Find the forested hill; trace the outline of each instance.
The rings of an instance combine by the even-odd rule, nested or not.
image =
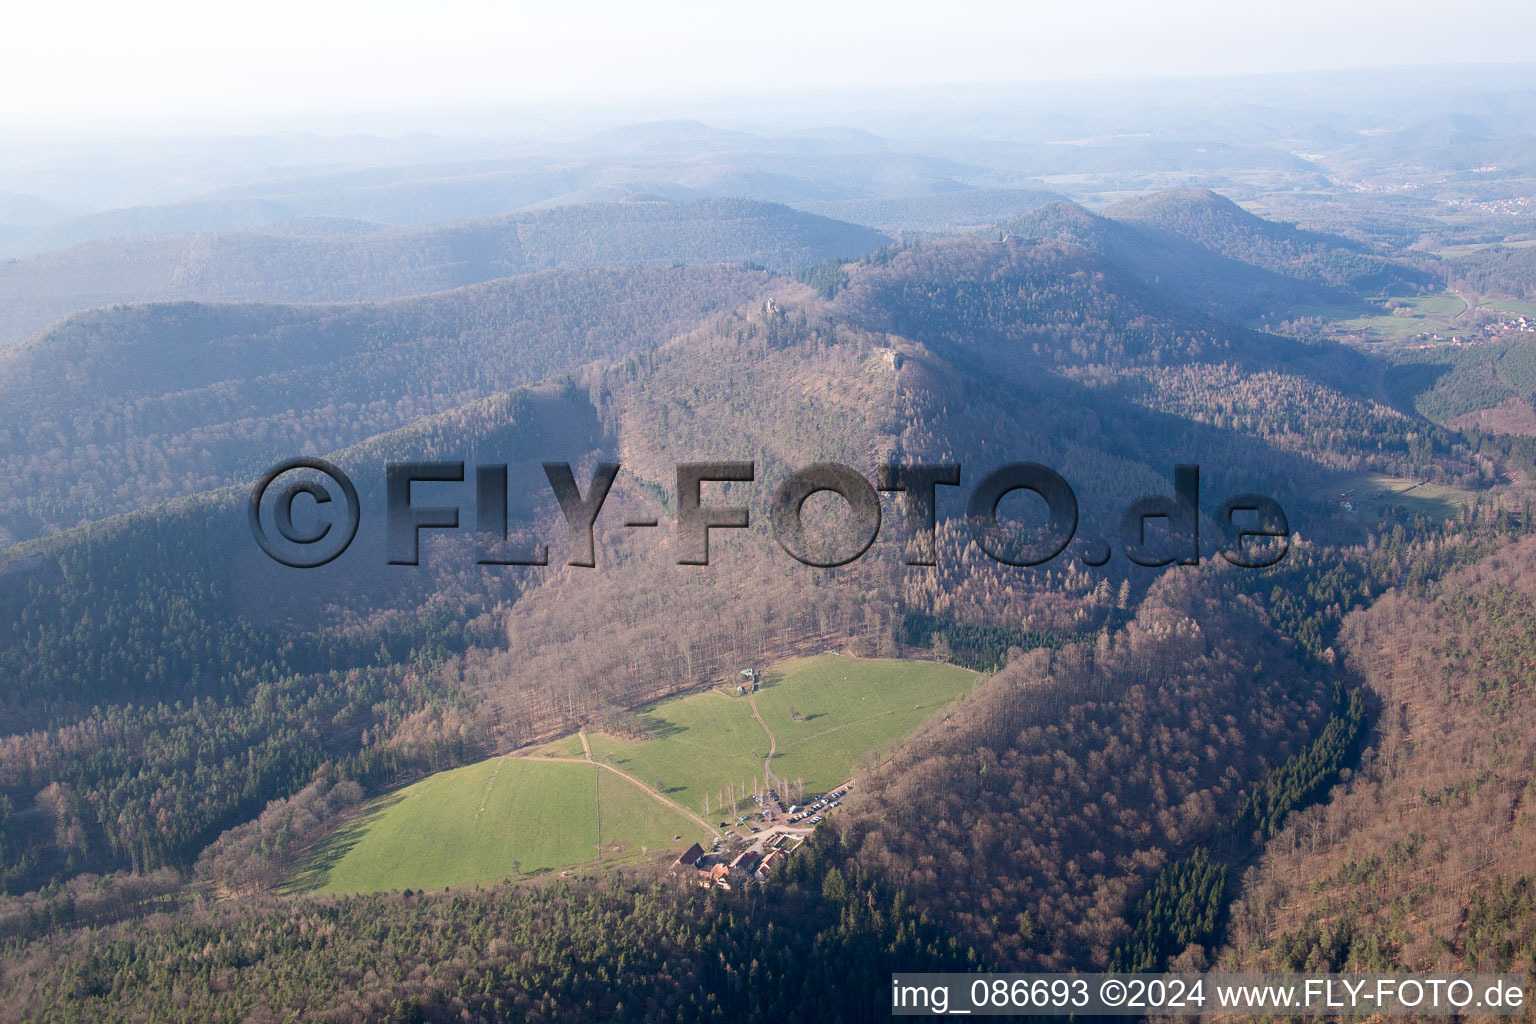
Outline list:
[[[1082,245],[1145,282],[1173,290],[1190,306],[1230,320],[1249,323],[1298,304],[1358,304],[1360,297],[1315,282],[1298,280],[1265,268],[1255,266],[1173,234],[1097,215],[1071,202],[1061,201],[1001,224],[997,230],[1010,237],[1025,239],[1050,239]]]
[[[1290,316],[1307,307],[1361,307],[1387,288],[1415,288],[1429,284],[1428,275],[1370,253],[1354,242],[1263,220],[1213,192],[1180,190],[1114,205],[1098,216],[1069,201],[1057,202],[1000,224],[998,233],[1024,239],[1052,239],[1080,244],[1146,282],[1168,291],[1190,306],[1219,317],[1245,322]]]
[[[890,242],[880,232],[779,205],[742,199],[709,199],[676,203],[653,201],[574,205],[416,228],[368,228],[352,222],[313,225],[300,233],[247,231],[99,241],[0,264],[0,345],[19,341],[73,311],[122,303],[164,300],[318,302],[377,300],[438,291],[502,277],[555,268],[726,263],[749,263],[783,273],[826,260],[859,257]]]
[[[588,363],[643,354],[722,315],[749,316],[772,294],[787,300],[806,289],[762,271],[705,266],[549,271],[416,298],[352,305],[148,304],[82,313],[0,356],[0,463],[27,485],[0,486],[0,544],[25,539],[86,520],[258,476],[270,463],[301,450],[329,451],[498,391],[569,372]],[[1335,346],[1306,344],[1218,322],[1080,246],[1056,242],[989,242],[972,238],[882,250],[854,264],[821,263],[804,277],[832,301],[805,297],[806,310],[755,325],[783,343],[849,329],[909,338],[962,368],[970,389],[1012,378],[1032,388],[1040,373],[1091,375],[1105,384],[1136,370],[1138,391],[1178,364],[1199,379],[1218,363],[1224,374],[1278,373],[1291,382],[1268,381],[1254,393],[1277,386],[1336,405],[1308,416],[1308,432],[1323,432],[1344,403],[1360,406],[1361,357]],[[1404,428],[1363,407],[1352,413],[1379,456],[1401,449]],[[720,367],[734,364],[694,347],[687,371],[693,389],[705,388]],[[1124,427],[1131,438],[1188,436],[1184,425],[1165,417],[1163,427]],[[1131,409],[1164,392],[1156,388],[1130,401],[1081,398],[1068,404]],[[687,405],[657,411],[653,429],[723,389],[687,392]],[[1296,434],[1294,415],[1262,432]]]
[[[1168,190],[1108,207],[1105,216],[1165,232],[1235,259],[1289,277],[1364,294],[1379,294],[1388,289],[1431,285],[1430,275],[1387,259],[1361,244],[1338,236],[1303,230],[1291,225],[1269,221],[1247,212],[1227,198],[1207,189]]]
[[[429,677],[445,656],[468,647],[495,647],[501,635],[500,612],[531,578],[514,572],[475,573],[472,533],[448,534],[416,570],[384,563],[384,461],[469,455],[512,464],[509,512],[516,525],[533,515],[539,468],[525,453],[575,463],[599,444],[598,425],[584,394],[554,387],[503,393],[330,455],[355,481],[364,513],[351,556],[310,571],[286,569],[260,554],[243,523],[244,489],[230,488],[81,527],[0,555],[0,677],[8,681],[0,716],[0,889],[26,888],[86,870],[186,865],[222,831],[257,815],[268,800],[292,795],[324,762],[346,761],[348,776],[377,787],[485,752],[485,722],[476,719],[467,693]],[[36,825],[61,814],[64,831]]]
[[[1350,477],[1409,463],[1426,474],[1466,469],[1465,445],[1328,380],[1348,354],[1221,323],[1072,243],[968,240],[897,247],[790,279],[718,266],[546,272],[403,301],[314,307],[171,304],[90,313],[1,357],[7,454],[39,493],[11,492],[17,510],[46,493],[55,521],[250,478],[276,458],[319,446],[356,478],[364,509],[378,509],[386,458],[522,461],[508,501],[552,550],[547,569],[493,571],[475,563],[469,483],[453,491],[465,529],[424,539],[420,571],[383,564],[376,512],[346,555],[320,570],[283,570],[249,542],[239,487],[71,529],[0,558],[0,821],[0,967],[28,1012],[114,1001],[154,1007],[167,989],[214,1020],[235,1018],[266,987],[267,1005],[333,1007],[335,1019],[450,1019],[471,1005],[504,1017],[551,988],[598,1005],[594,980],[625,976],[659,941],[633,909],[653,907],[679,947],[706,953],[700,972],[624,990],[631,1018],[725,1019],[724,1003],[693,995],[729,976],[785,995],[786,1018],[815,998],[829,956],[858,1000],[888,984],[892,959],[943,966],[1102,967],[1134,954],[1153,963],[1216,944],[1224,873],[1264,842],[1233,848],[1234,822],[1270,832],[1344,776],[1364,724],[1334,628],[1348,611],[1399,580],[1430,578],[1403,560],[1404,527],[1352,548],[1325,547],[1328,521],[1307,495],[1337,495]],[[471,759],[623,716],[648,701],[799,649],[914,655],[982,657],[998,671],[879,769],[860,773],[854,799],[759,897],[649,888],[616,874],[601,891],[552,879],[486,894],[193,902],[214,886],[184,873],[228,830],[268,822],[253,869],[280,881],[295,854],[362,797]],[[889,457],[964,463],[969,485],[991,464],[1038,458],[1079,488],[1084,536],[1107,536],[1133,495],[1166,492],[1173,463],[1200,462],[1205,505],[1243,490],[1279,496],[1306,537],[1275,571],[1141,571],[1122,556],[1091,572],[1077,553],[1035,569],[988,563],[964,529],[960,494],[941,495],[934,567],[904,566],[894,521],[864,558],[831,574],[786,559],[760,514],[785,468],[830,458],[865,471]],[[717,534],[709,572],[677,565],[673,530],[599,529],[600,572],[561,566],[562,531],[537,459],[578,462],[623,461],[606,524],[641,504],[668,524],[676,460],[754,458],[760,471],[744,498],[760,528]],[[427,993],[428,962],[451,964],[466,934],[487,944],[486,972]],[[1198,929],[1160,927],[1158,893],[1198,903]],[[352,981],[372,971],[381,1009],[351,1005]],[[96,928],[183,900],[176,917]],[[1449,533],[1417,525],[1430,552],[1450,551]],[[586,1013],[563,1002],[526,1015],[564,1020]],[[580,964],[543,967],[567,946]],[[503,390],[536,374],[541,387]]]
[[[1522,299],[1536,298],[1536,249],[1528,245],[1520,246],[1497,245],[1449,260],[1447,267],[1448,276],[1461,287],[1480,294],[1503,294]]]
[[[1223,969],[1297,971],[1529,971],[1536,962],[1536,874],[1529,851],[1536,832],[1530,797],[1536,784],[1536,710],[1530,666],[1536,646],[1536,578],[1529,569],[1536,545],[1529,539],[1503,546],[1476,563],[1436,581],[1414,581],[1347,617],[1340,633],[1340,654],[1358,670],[1381,709],[1371,749],[1360,769],[1334,790],[1329,801],[1299,816],[1273,841],[1245,882],[1241,898],[1234,906],[1222,956]]]
[[[485,395],[565,372],[593,360],[646,350],[724,310],[754,300],[778,280],[762,271],[705,266],[549,271],[422,297],[370,304],[325,306],[158,304],[81,313],[33,341],[0,353],[0,461],[12,482],[0,488],[0,544],[37,535],[81,521],[259,476],[273,461],[305,451],[334,450]]]
[[[1022,359],[1055,366],[1094,364],[1139,365],[1208,360],[1253,361],[1303,357],[1303,347],[1225,323],[1182,303],[1176,289],[1148,282],[1074,240],[1009,237],[1002,241],[942,240],[881,254],[849,269],[840,285],[836,303],[861,325],[975,353],[988,360]]]
[[[1120,578],[1089,579],[1071,558],[1041,571],[975,564],[950,495],[940,513],[941,567],[893,585],[894,537],[834,578],[785,559],[762,529],[716,539],[719,567],[680,588],[670,531],[602,530],[604,572],[565,572],[538,459],[622,458],[626,474],[613,503],[668,500],[676,461],[715,457],[756,460],[760,482],[746,499],[761,511],[787,469],[830,458],[872,473],[878,457],[953,458],[975,469],[1028,454],[1069,474],[1083,501],[1083,527],[1105,537],[1131,495],[1163,491],[1175,461],[1212,455],[1204,480],[1215,494],[1257,490],[1291,501],[1303,489],[1328,489],[1329,469],[1320,460],[1286,448],[1259,418],[1251,431],[1213,427],[1143,406],[1138,393],[1070,381],[1053,354],[977,367],[969,350],[859,329],[844,306],[777,278],[775,299],[745,302],[652,348],[619,349],[530,394],[491,395],[334,454],[370,510],[348,555],[316,571],[282,570],[251,543],[236,488],[74,529],[13,551],[0,590],[0,676],[12,682],[1,712],[0,792],[25,812],[55,784],[53,820],[79,821],[80,831],[38,837],[19,824],[8,840],[17,869],[0,883],[21,887],[87,870],[186,864],[222,831],[256,815],[264,800],[291,797],[329,759],[376,788],[502,742],[502,749],[710,677],[737,661],[825,637],[857,639],[868,653],[896,644],[902,609],[993,624],[1005,620],[1065,638],[1105,625],[1123,601]],[[98,438],[69,434],[77,479],[53,477],[54,501],[148,499],[195,483],[186,469],[240,483],[319,437],[346,436],[482,383],[529,367],[512,361],[520,338],[477,334],[468,311],[455,338],[385,334],[386,321],[362,320],[332,336],[270,309],[190,306],[136,309],[137,314],[181,312],[182,392],[136,368],[132,322],[107,341],[75,339],[55,353],[64,385],[97,373],[115,411]],[[485,573],[475,566],[469,529],[445,536],[417,572],[381,559],[381,466],[387,457],[522,463],[510,493],[555,549],[550,571]],[[64,392],[31,406],[37,439],[74,429]],[[964,302],[982,301],[1000,266],[987,260],[953,267]],[[1070,274],[1052,308],[1087,313],[1080,330],[1112,331],[1092,317],[1096,292],[1072,290]],[[683,290],[703,270],[625,271],[627,283]],[[310,373],[276,378],[264,361],[291,348],[313,354]],[[1319,384],[1303,382],[1317,416],[1353,407]],[[1221,379],[1237,410],[1270,382],[1234,382]],[[354,335],[380,347],[363,375],[350,356]],[[235,313],[242,333],[203,336],[215,315]],[[900,264],[858,269],[859,274],[905,282]],[[1004,276],[994,319],[1015,319]],[[652,330],[637,313],[626,330]],[[581,320],[555,324],[572,337]],[[163,474],[141,474],[164,457]]]

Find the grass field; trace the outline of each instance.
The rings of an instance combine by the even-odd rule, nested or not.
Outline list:
[[[767,671],[755,702],[779,747],[772,763],[773,774],[783,780],[803,779],[808,792],[822,792],[852,776],[861,756],[902,738],[933,713],[972,688],[977,674],[951,665],[911,661],[858,660],[827,655],[790,662]],[[799,721],[791,720],[791,706],[801,716]]]
[[[331,836],[303,862],[288,888],[293,891],[353,892],[474,885],[561,868],[673,857],[694,840],[708,843],[709,832],[646,789],[702,815],[707,796],[711,822],[725,819],[719,796],[734,784],[739,804],[761,783],[769,739],[747,698],[726,687],[659,703],[640,712],[651,734],[644,741],[588,733],[593,759],[628,775],[641,787],[596,763],[579,763],[585,754],[578,736],[565,737],[523,752],[440,773],[369,802],[357,817]],[[824,792],[853,775],[861,757],[887,747],[976,683],[976,673],[945,664],[823,656],[787,661],[766,669],[754,701],[777,744],[771,770],[782,781],[803,780],[806,792]]]
[[[1467,302],[1454,293],[1448,291],[1432,295],[1395,297],[1385,301],[1390,309],[1404,309],[1406,314],[1386,313],[1365,316],[1337,311],[1315,310],[1311,312],[1332,321],[1334,327],[1341,330],[1375,336],[1379,339],[1408,339],[1424,333],[1437,333],[1446,338],[1468,334],[1471,330],[1464,320],[1458,320],[1467,309]],[[1510,299],[1490,299],[1480,303],[1478,307],[1498,314],[1536,316],[1536,303]]]
[[[712,836],[690,819],[661,804],[633,785],[611,772],[600,770],[598,775],[599,811],[599,844],[603,863],[649,859],[659,850],[669,851],[669,860],[679,854],[691,843],[700,842],[707,850]],[[672,840],[674,835],[682,836],[681,840]]]
[[[1423,514],[1438,518],[1453,515],[1475,498],[1474,493],[1435,484],[1416,482],[1410,479],[1370,473],[1352,475],[1337,488],[1338,492],[1353,490],[1351,497],[1358,513],[1379,516],[1386,508],[1396,506],[1405,508],[1410,515]]]
[[[1495,243],[1475,243],[1446,246],[1433,252],[1437,255],[1444,257],[1454,257],[1476,252],[1495,247],[1516,249],[1536,246],[1536,238],[1512,241],[1503,241]]]
[[[642,711],[641,716],[653,737],[643,741],[626,740],[598,733],[588,735],[594,759],[606,762],[660,791],[675,802],[701,813],[704,793],[713,795],[731,783],[744,788],[762,778],[763,760],[768,748],[767,736],[752,718],[745,699],[727,697],[716,690],[669,701]]]
[[[692,821],[654,801],[646,793],[592,764],[544,763],[529,758],[496,758],[439,774],[371,802],[357,819],[333,836],[302,865],[291,889],[348,892],[469,885],[595,861],[635,860],[672,845],[671,835],[682,834],[689,843],[705,835]]]
[[[1536,303],[1512,299],[1493,299],[1482,303],[1481,307],[1497,312],[1529,317],[1536,317]]]
[[[585,755],[579,736],[572,734],[534,748],[528,756],[543,757],[553,757],[583,759]]]
[[[906,735],[922,720],[975,685],[976,674],[954,666],[927,662],[858,659],[824,655],[784,662],[765,670],[755,702],[778,747],[771,768],[776,777],[790,782],[802,778],[808,792],[822,792],[852,775],[860,757]],[[730,783],[746,793],[762,778],[769,737],[753,718],[747,699],[712,691],[662,703],[642,712],[653,737],[639,742],[589,733],[593,754],[652,786],[660,781],[668,797],[702,814],[704,795],[710,796],[712,813],[719,813],[721,790]],[[791,707],[802,720],[792,719]]]
[[[1454,333],[1452,321],[1467,309],[1467,303],[1454,293],[1444,292],[1432,295],[1416,295],[1393,297],[1385,302],[1389,309],[1403,308],[1408,312],[1404,315],[1389,313],[1365,316],[1351,315],[1335,321],[1335,326],[1344,330],[1372,333],[1390,338],[1403,339],[1425,332]]]

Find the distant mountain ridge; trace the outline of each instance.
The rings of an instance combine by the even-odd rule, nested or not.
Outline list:
[[[1310,306],[1358,306],[1382,291],[1395,288],[1414,290],[1432,284],[1429,275],[1380,257],[1350,240],[1303,230],[1259,218],[1223,197],[1205,190],[1175,190],[1113,205],[1097,215],[1071,202],[1056,202],[996,226],[999,233],[1024,239],[1052,239],[1078,244],[1197,309],[1225,319],[1248,322]]]
[[[678,203],[638,202],[570,206],[421,228],[367,230],[368,225],[327,219],[289,224],[284,234],[243,232],[98,242],[0,265],[0,344],[13,343],[78,310],[131,302],[179,300],[260,302],[336,302],[380,300],[429,293],[519,274],[559,268],[724,263],[752,263],[782,273],[827,260],[859,257],[891,241],[879,232],[774,204],[743,200],[709,199]]]
[[[334,217],[400,226],[418,226],[551,206],[617,200],[634,193],[650,193],[677,201],[742,197],[759,201],[791,203],[870,196],[909,195],[996,182],[996,171],[943,157],[904,152],[879,137],[862,135],[762,135],[714,129],[690,121],[631,126],[573,141],[537,155],[517,150],[424,161],[427,153],[408,148],[401,163],[370,166],[346,159],[330,164],[285,168],[280,164],[251,179],[189,193],[169,201],[142,201],[49,219],[24,236],[0,247],[0,257],[18,258],[105,239],[160,237],[222,231],[263,231],[276,222],[308,217]]]
[[[1056,192],[1023,188],[967,188],[910,196],[801,202],[793,204],[797,209],[889,232],[916,231],[943,232],[990,225],[1003,218],[1016,217],[1065,197]]]
[[[814,291],[761,270],[709,265],[545,271],[428,295],[365,304],[146,304],[82,312],[0,355],[0,465],[28,487],[0,487],[0,546],[124,510],[255,477],[278,458],[302,450],[333,450],[500,390],[570,374],[597,360],[650,364],[651,353],[705,328],[733,336],[713,321],[741,319],[744,306]],[[1130,370],[1208,363],[1312,375],[1324,385],[1348,391],[1357,377],[1346,351],[1281,339],[1217,320],[1082,246],[1057,240],[993,242],[972,236],[886,249],[834,269],[841,283],[808,307],[820,323],[813,328],[770,319],[737,328],[799,339],[807,329],[833,339],[848,330],[921,344],[981,384],[1081,373],[1113,376]],[[710,383],[727,359],[712,355],[692,363],[681,403],[732,385]],[[679,414],[657,409],[655,425],[674,433]],[[722,421],[720,436],[735,439],[741,428]]]

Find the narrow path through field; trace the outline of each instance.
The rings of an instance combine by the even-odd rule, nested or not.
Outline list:
[[[583,749],[586,760],[593,760],[590,746],[584,728],[578,731],[578,736]]]
[[[645,792],[655,800],[669,807],[693,821],[705,829],[712,835],[719,836],[719,831],[694,812],[672,800],[638,779],[606,763],[588,758],[541,757],[537,759],[539,763],[549,762],[560,763],[591,764],[602,770],[608,771]]]
[[[755,694],[749,692],[747,696],[752,715],[768,737],[770,745],[764,760],[765,785],[774,789],[774,777],[771,771],[771,761],[776,751],[776,741],[771,731],[757,709],[755,702]]]
[[[480,805],[475,814],[475,820],[478,820],[485,809],[488,801],[489,794],[497,776],[499,769],[492,772],[485,784],[484,791]]]
[[[594,771],[594,811],[595,833],[594,861],[601,858],[602,838],[601,774]],[[587,758],[590,762],[590,751]]]
[[[875,721],[881,718],[888,717],[898,713],[894,710],[887,710],[871,715],[838,724],[803,737],[805,741],[814,740],[838,731]]]

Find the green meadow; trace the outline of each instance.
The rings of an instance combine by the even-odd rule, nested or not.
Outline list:
[[[776,744],[771,773],[784,782],[804,781],[806,793],[823,792],[852,776],[861,757],[899,741],[921,721],[972,687],[978,677],[970,670],[939,663],[821,655],[782,662],[763,671],[761,687],[753,699]],[[711,814],[720,815],[722,790],[734,783],[738,794],[748,794],[761,783],[770,737],[753,717],[750,702],[732,686],[660,703],[641,712],[651,737],[640,741],[589,733],[594,756],[653,786],[659,783],[668,797],[703,815],[707,795]]]
[[[807,792],[823,792],[852,776],[862,756],[899,742],[923,720],[972,688],[978,678],[974,672],[951,665],[919,661],[860,660],[827,655],[785,663],[764,673],[764,685],[756,697],[757,706],[779,746],[771,767],[775,776],[788,782],[803,778]]]
[[[659,803],[637,787],[591,764],[542,763],[532,758],[496,758],[441,773],[368,803],[357,818],[327,840],[301,867],[291,889],[349,892],[473,885],[576,865],[641,859],[706,837],[696,823]],[[687,841],[674,843],[670,837],[679,834]]]
[[[1476,498],[1474,493],[1433,483],[1422,483],[1406,478],[1373,473],[1358,473],[1343,478],[1343,482],[1330,489],[1329,497],[1351,490],[1350,499],[1359,513],[1380,516],[1390,507],[1403,508],[1410,516],[1421,514],[1437,518],[1451,517]]]
[[[714,821],[725,820],[722,801],[749,807],[748,795],[762,783],[770,729],[777,744],[771,772],[786,783],[803,782],[806,793],[821,793],[850,778],[866,754],[880,756],[947,703],[969,691],[978,678],[974,672],[946,664],[824,655],[781,662],[763,670],[761,687],[751,700],[728,686],[658,703],[639,712],[649,734],[644,740],[588,733],[594,763],[582,763],[585,754],[576,735],[436,775],[373,800],[307,857],[288,887],[293,891],[351,892],[475,885],[562,869],[671,858],[695,840],[709,843],[709,831],[652,793]],[[751,715],[754,700],[763,724]]]
[[[1467,310],[1467,303],[1455,293],[1448,291],[1430,295],[1411,295],[1395,297],[1385,300],[1384,304],[1391,312],[1369,315],[1347,314],[1335,319],[1335,326],[1346,330],[1372,333],[1389,338],[1403,339],[1427,332],[1456,333],[1453,321]]]

